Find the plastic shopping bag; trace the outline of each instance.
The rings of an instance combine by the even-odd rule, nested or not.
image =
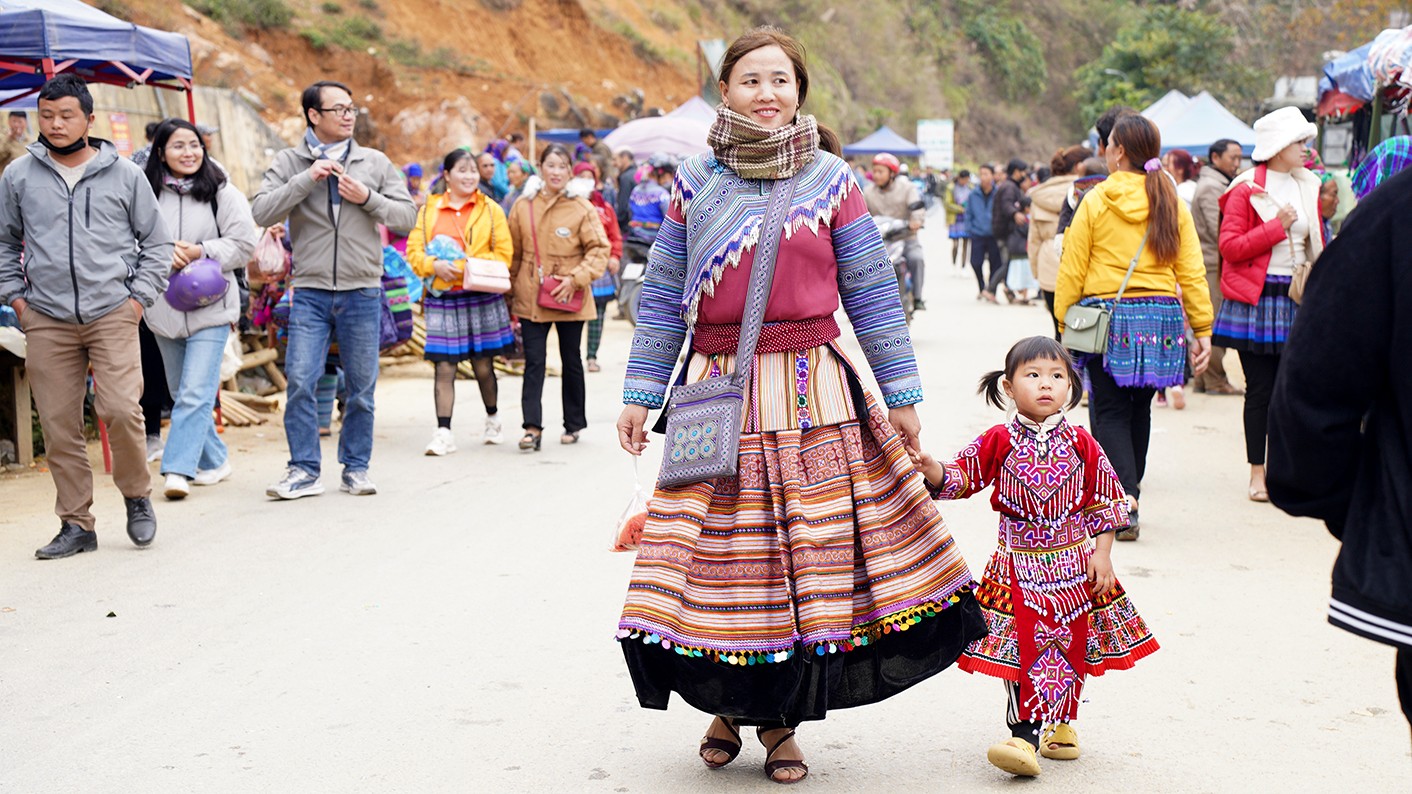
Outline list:
[[[645,525],[648,517],[646,496],[643,490],[638,472],[638,460],[635,456],[633,460],[634,482],[634,489],[631,499],[619,517],[615,525],[612,551],[619,552],[636,551],[639,546]]]
[[[289,270],[289,257],[281,242],[274,232],[275,227],[270,227],[261,236],[254,251],[254,271],[251,275],[264,282],[278,281],[287,275]]]

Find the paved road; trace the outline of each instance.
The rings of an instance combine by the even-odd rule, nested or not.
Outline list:
[[[613,521],[630,493],[633,473],[611,430],[629,331],[618,322],[605,338],[604,373],[589,377],[590,428],[577,448],[549,441],[538,456],[472,444],[481,417],[473,384],[460,384],[460,453],[441,460],[420,455],[434,425],[429,371],[389,376],[380,385],[374,477],[383,493],[361,499],[336,493],[292,503],[268,503],[262,489],[280,473],[286,452],[278,426],[229,432],[237,475],[180,503],[158,503],[161,528],[153,548],[138,552],[121,532],[121,501],[109,482],[99,488],[99,553],[41,564],[31,554],[55,532],[49,477],[30,473],[0,483],[0,791],[667,791],[774,790],[760,772],[763,752],[754,744],[727,770],[707,772],[694,755],[706,719],[677,702],[668,713],[637,709],[612,633],[632,560],[606,551]],[[1164,647],[1136,669],[1092,682],[1080,725],[1086,756],[1076,763],[1047,762],[1042,780],[1082,789],[1174,791],[1392,789],[1408,769],[1408,730],[1396,708],[1390,650],[1328,627],[1323,614],[1335,544],[1320,526],[1246,501],[1239,399],[1193,397],[1187,411],[1157,410],[1140,541],[1114,550],[1119,574]],[[1005,735],[1001,685],[952,670],[882,705],[835,715],[802,731],[815,789],[925,791],[1011,790],[1012,782],[985,762],[984,747]],[[932,260],[928,304],[913,328],[927,388],[924,441],[938,452],[950,453],[1000,418],[973,395],[976,381],[1019,336],[1047,333],[1042,309],[978,304],[971,279],[942,262],[945,240],[927,239]],[[978,498],[943,510],[975,573],[992,547],[995,521]],[[518,416],[518,380],[505,380],[501,396],[512,424]]]

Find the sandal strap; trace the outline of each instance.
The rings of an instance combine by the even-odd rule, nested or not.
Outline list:
[[[801,770],[807,774],[809,771],[807,764],[801,760],[782,760],[778,761],[767,761],[764,767],[766,775],[773,778],[775,773],[782,770],[792,770],[796,769]]]
[[[700,743],[700,751],[714,750],[726,753],[732,760],[738,755],[742,748],[741,742],[733,742],[727,739],[716,737],[704,737]]]
[[[772,745],[766,744],[762,734],[768,729],[760,728],[757,731],[757,737],[767,749],[767,760],[786,742],[796,735],[795,729],[786,729],[786,733],[777,741]],[[786,762],[789,763],[799,763],[797,762]]]

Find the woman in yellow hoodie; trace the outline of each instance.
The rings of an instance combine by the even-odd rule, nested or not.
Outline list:
[[[504,438],[498,414],[498,389],[492,357],[513,350],[514,340],[507,303],[502,294],[464,290],[462,265],[427,255],[426,246],[440,234],[452,238],[466,257],[501,261],[508,267],[514,250],[504,210],[479,189],[480,177],[474,157],[466,149],[455,149],[442,162],[446,192],[429,196],[407,238],[407,260],[419,277],[435,276],[425,300],[423,314],[426,321],[425,357],[435,364],[434,397],[438,426],[426,450],[426,455],[445,455],[456,450],[451,424],[457,366],[463,361],[470,360],[487,414],[483,438],[485,444],[500,444]]]
[[[1061,324],[1072,305],[1104,305],[1113,310],[1106,353],[1083,361],[1090,383],[1090,423],[1093,434],[1108,455],[1131,502],[1131,526],[1117,535],[1120,540],[1138,539],[1138,499],[1145,466],[1151,426],[1151,405],[1156,390],[1182,384],[1188,357],[1196,375],[1204,371],[1209,358],[1213,318],[1201,249],[1189,209],[1179,200],[1172,180],[1163,173],[1159,159],[1160,135],[1150,120],[1133,114],[1117,120],[1105,155],[1111,176],[1086,194],[1064,239],[1063,253],[1056,285],[1054,314]],[[1194,333],[1195,343],[1188,346],[1183,321]],[[1123,290],[1129,265],[1136,255],[1137,263]]]

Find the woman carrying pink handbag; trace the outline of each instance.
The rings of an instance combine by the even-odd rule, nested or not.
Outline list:
[[[480,178],[473,155],[460,148],[447,154],[443,163],[446,192],[429,196],[407,238],[407,261],[420,277],[435,276],[424,300],[423,314],[426,324],[425,358],[435,364],[434,393],[437,427],[425,454],[441,456],[457,450],[450,423],[455,399],[455,379],[458,363],[470,360],[487,414],[482,441],[489,445],[503,442],[502,427],[498,414],[498,386],[493,366],[493,357],[510,352],[515,342],[504,294],[508,289],[512,242],[504,211],[480,190]],[[436,256],[440,247],[430,243],[441,235],[459,243],[459,257],[452,259]]]

